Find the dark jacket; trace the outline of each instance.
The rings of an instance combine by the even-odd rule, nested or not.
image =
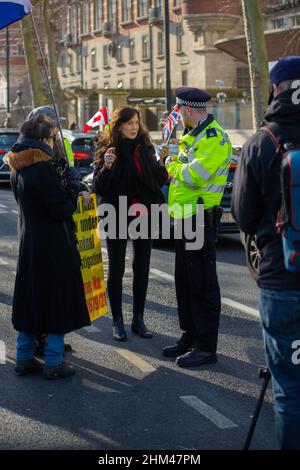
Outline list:
[[[74,231],[69,222],[76,208],[76,200],[63,188],[61,179],[56,170],[51,157],[39,149],[29,149],[8,155],[7,162],[13,170],[11,174],[11,181],[14,194],[19,207],[19,231],[20,243],[12,313],[12,321],[16,330],[35,335],[46,333],[64,334],[90,324],[89,316],[85,300],[83,284],[80,266],[80,257],[77,249]]]
[[[232,212],[242,231],[248,234],[256,234],[261,255],[258,283],[259,287],[279,290],[300,290],[300,275],[285,270],[281,235],[276,232],[276,220],[281,204],[280,170],[282,158],[270,136],[264,130],[260,130],[247,141],[243,149],[239,165],[235,177],[232,204]],[[282,146],[286,143],[300,144],[300,106],[292,103],[291,95],[296,90],[289,90],[282,93],[273,100],[265,115],[265,124],[270,127],[279,139]]]
[[[166,168],[160,166],[156,158],[154,147],[147,148],[140,146],[138,140],[123,139],[120,148],[117,150],[118,154],[116,162],[110,170],[104,166],[96,168],[93,181],[94,192],[101,197],[103,202],[118,206],[119,196],[128,196],[129,205],[133,199],[137,199],[143,204],[149,208],[151,204],[164,202],[163,196],[160,188],[167,183],[168,175]],[[137,157],[140,164],[140,168],[138,168],[134,160],[134,155]]]

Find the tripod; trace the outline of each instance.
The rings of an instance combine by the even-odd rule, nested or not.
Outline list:
[[[267,387],[271,377],[271,375],[268,369],[266,368],[263,368],[259,369],[259,378],[263,378],[263,382],[259,397],[257,401],[254,413],[252,417],[251,421],[246,440],[244,445],[243,450],[249,450],[249,448],[257,422],[264,398]]]

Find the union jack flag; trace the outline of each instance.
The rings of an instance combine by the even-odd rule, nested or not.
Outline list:
[[[164,136],[164,140],[167,141],[169,140],[174,129],[177,126],[180,115],[180,109],[176,106],[175,105],[170,114],[166,120],[166,121],[163,132]]]

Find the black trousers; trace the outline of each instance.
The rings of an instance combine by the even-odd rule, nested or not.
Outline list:
[[[113,318],[117,319],[122,317],[122,287],[125,268],[125,263],[127,239],[111,239],[107,238],[107,246],[109,266],[107,285],[107,289]],[[133,261],[132,265],[133,273],[133,315],[143,315],[148,285],[150,262],[152,243],[152,239],[139,239],[132,240],[133,248]]]
[[[216,250],[215,245],[216,233],[214,229],[205,229],[204,240],[204,244],[202,250],[186,250],[185,243],[185,239],[175,240],[176,250],[175,273],[175,281],[179,320],[181,329],[188,334],[189,338],[194,341],[196,346],[203,351],[215,353],[217,348],[217,343],[221,306],[220,290],[216,270]]]

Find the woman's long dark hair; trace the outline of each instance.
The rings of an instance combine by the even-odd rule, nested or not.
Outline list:
[[[125,106],[127,107],[121,107],[116,109],[113,114],[112,119],[109,130],[108,128],[103,134],[99,136],[97,148],[95,158],[95,166],[103,166],[104,162],[104,155],[109,147],[114,147],[118,150],[122,136],[121,137],[120,126],[124,123],[130,121],[137,114],[139,121],[139,129],[137,137],[139,144],[137,148],[137,152],[139,149],[139,147],[149,148],[153,149],[153,145],[151,142],[150,137],[148,132],[141,122],[140,114],[139,110],[133,107]]]

